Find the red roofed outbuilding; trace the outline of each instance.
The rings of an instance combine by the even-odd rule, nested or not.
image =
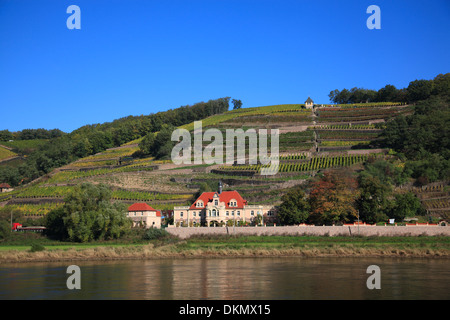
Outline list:
[[[0,186],[0,192],[8,192],[13,191],[13,189],[9,184],[5,183],[1,183]]]
[[[156,228],[161,228],[161,212],[153,208],[145,203],[136,203],[128,207],[128,215],[133,221],[133,226],[143,226],[147,228],[153,227]]]

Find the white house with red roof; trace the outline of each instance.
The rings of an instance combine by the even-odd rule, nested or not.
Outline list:
[[[275,207],[270,205],[249,205],[247,201],[236,191],[222,191],[222,187],[220,183],[218,192],[204,192],[195,200],[191,206],[182,206],[174,207],[174,226],[194,226],[199,224],[208,226],[213,225],[224,225],[228,223],[232,220],[233,224],[241,222],[253,222],[258,215],[262,217],[260,219],[274,217],[276,212]]]
[[[147,228],[153,227],[154,228],[161,228],[161,212],[153,208],[145,203],[136,203],[128,207],[128,215],[133,221],[133,226],[143,226]]]
[[[13,189],[9,184],[5,183],[1,183],[0,186],[0,192],[8,192],[13,191]]]

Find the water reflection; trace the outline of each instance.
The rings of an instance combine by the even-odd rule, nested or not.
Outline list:
[[[225,300],[248,299],[265,299],[269,300],[290,299],[450,299],[450,294],[448,288],[450,277],[448,269],[448,260],[444,259],[342,258],[266,258],[188,259],[177,259],[99,262],[83,262],[75,263],[81,267],[81,290],[68,290],[65,283],[69,275],[65,272],[70,263],[44,263],[0,265],[0,299],[152,299],[178,300],[191,299],[218,299]],[[366,281],[369,276],[366,272],[367,266],[377,264],[381,269],[381,290],[369,290],[366,286]]]

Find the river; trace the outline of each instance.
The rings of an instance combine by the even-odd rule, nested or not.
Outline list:
[[[425,299],[450,299],[450,275],[448,259],[384,258],[339,258],[266,257],[262,258],[223,258],[140,260],[113,261],[109,262],[77,262],[29,263],[0,265],[0,300],[13,299],[62,299],[181,300],[187,299],[194,300],[208,299],[215,300],[265,300],[342,299],[349,300],[358,299],[371,300],[386,299],[390,300]],[[71,275],[65,272],[71,263],[80,266],[80,277],[81,289],[68,290],[66,282]],[[366,272],[370,265],[378,265],[380,289],[368,289],[366,282],[372,274]]]

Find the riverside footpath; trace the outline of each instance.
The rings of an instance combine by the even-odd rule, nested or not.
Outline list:
[[[182,239],[186,239],[192,236],[202,235],[207,236],[232,235],[242,236],[257,235],[261,236],[278,235],[301,236],[386,236],[450,236],[450,227],[437,225],[416,225],[416,224],[401,226],[383,226],[363,225],[321,226],[304,225],[292,226],[262,226],[240,227],[227,226],[217,227],[170,227],[166,228],[167,232]]]

